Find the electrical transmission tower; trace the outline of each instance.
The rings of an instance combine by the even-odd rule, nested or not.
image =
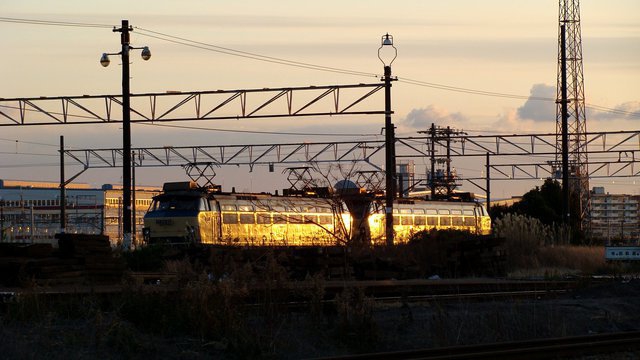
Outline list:
[[[582,50],[579,0],[559,0],[558,78],[557,84],[556,139],[556,160],[560,164],[563,145],[563,121],[564,119],[565,145],[563,184],[567,178],[568,189],[574,198],[579,201],[579,217],[582,228],[588,231],[589,211],[590,207],[589,178],[587,152],[587,135],[584,92]],[[565,210],[568,214],[568,203]]]

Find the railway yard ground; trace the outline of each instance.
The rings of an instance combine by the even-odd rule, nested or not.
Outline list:
[[[0,352],[3,358],[87,359],[92,358],[117,359],[141,358],[186,359],[232,359],[255,358],[288,359],[347,357],[362,354],[363,358],[429,358],[424,356],[397,355],[399,351],[453,347],[578,336],[640,331],[640,280],[633,275],[599,276],[561,276],[561,270],[548,277],[513,278],[508,276],[449,278],[443,275],[401,280],[345,280],[314,276],[292,280],[276,258],[268,257],[260,264],[238,267],[222,276],[216,276],[190,261],[176,260],[165,263],[161,271],[134,271],[121,267],[107,256],[98,260],[106,266],[109,272],[81,266],[67,257],[64,265],[52,265],[50,260],[40,260],[45,279],[3,288],[0,316]],[[599,354],[582,357],[564,356],[559,358],[598,359],[640,358],[628,344],[616,343]],[[535,358],[531,352],[518,358]]]

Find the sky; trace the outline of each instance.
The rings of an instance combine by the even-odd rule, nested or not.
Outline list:
[[[119,34],[106,27],[32,25],[10,22],[5,19],[23,19],[117,26],[126,18],[135,28],[130,38],[133,46],[150,46],[153,58],[145,62],[132,52],[131,93],[265,88],[378,82],[384,68],[378,57],[381,35],[392,34],[398,55],[392,66],[393,75],[401,79],[392,86],[393,119],[397,136],[414,136],[432,123],[464,130],[470,134],[555,133],[555,103],[527,100],[526,96],[555,98],[558,48],[558,1],[461,0],[453,2],[414,0],[392,2],[365,0],[312,2],[304,1],[206,1],[202,0],[166,1],[153,0],[94,2],[85,1],[1,0],[0,45],[5,52],[0,64],[0,98],[121,94],[121,70],[115,57],[106,69],[98,64],[101,53],[120,51]],[[623,110],[623,114],[591,110],[587,114],[587,131],[640,130],[640,115],[628,115],[640,110],[640,1],[636,0],[583,0],[580,4],[586,102],[596,107]],[[192,122],[200,130],[132,125],[132,147],[309,142],[362,139],[365,134],[379,134],[384,122],[382,115],[340,118],[298,118]],[[90,125],[3,127],[0,136],[0,179],[59,180],[58,139],[64,135],[66,147],[77,149],[121,147],[121,128],[116,125]],[[280,170],[270,174],[265,169],[219,168],[216,183],[249,191],[266,191],[286,187],[286,177]],[[235,56],[155,38],[149,31],[250,53],[369,74],[361,76],[282,65]],[[182,168],[141,169],[137,174],[137,184],[153,185],[187,179]],[[640,178],[594,179],[591,186],[604,186],[610,193],[640,193]],[[121,170],[90,169],[75,180],[92,184],[121,183]],[[492,187],[496,198],[522,194],[541,182],[513,181]],[[518,98],[478,95],[413,84],[402,80],[522,96]],[[455,164],[467,176],[480,176],[485,164],[463,163]],[[218,131],[214,129],[306,133],[300,136]]]

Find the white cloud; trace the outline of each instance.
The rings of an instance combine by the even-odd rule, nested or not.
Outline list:
[[[460,128],[464,125],[468,125],[469,119],[460,112],[451,113],[440,107],[433,105],[429,105],[428,107],[415,109],[411,110],[404,119],[400,120],[399,128],[409,131],[414,130],[425,130],[429,128],[432,123],[443,126],[448,126]]]
[[[530,91],[530,96],[522,106],[517,109],[517,115],[522,119],[527,119],[537,121],[556,121],[556,105],[553,99],[556,99],[556,87],[544,84],[534,84]]]
[[[616,105],[612,110],[597,106],[587,106],[587,120],[591,119],[598,120],[640,120],[640,101],[631,101]]]

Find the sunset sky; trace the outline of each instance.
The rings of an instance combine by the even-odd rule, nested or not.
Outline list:
[[[0,24],[2,56],[0,98],[47,96],[120,94],[121,70],[117,56],[106,69],[98,64],[101,53],[120,51],[119,34],[110,30],[125,18],[136,28],[130,37],[133,46],[149,46],[154,56],[146,63],[132,52],[131,87],[132,93],[284,87],[378,82],[383,68],[377,54],[382,34],[392,34],[399,54],[393,65],[393,75],[400,79],[393,87],[393,119],[399,136],[412,136],[432,123],[462,129],[471,134],[551,133],[555,131],[555,103],[498,96],[483,96],[402,82],[408,80],[504,94],[555,98],[557,72],[558,1],[544,0],[379,1],[232,1],[110,1],[106,2],[24,0],[2,2]],[[581,13],[586,103],[596,107],[623,110],[625,115],[589,110],[586,124],[589,131],[640,130],[640,2],[636,0],[582,0]],[[247,144],[331,141],[337,136],[314,136],[310,134],[379,134],[385,120],[382,116],[344,118],[211,121],[188,124],[204,128],[196,130],[133,125],[132,146]],[[0,136],[0,179],[58,180],[58,137],[63,134],[69,148],[115,148],[121,146],[121,131],[118,125],[69,125],[65,126],[3,127]],[[286,187],[282,175],[236,168],[218,170],[219,184],[244,190],[265,191]],[[371,74],[366,76],[314,70],[239,57],[151,37],[151,31],[204,44],[310,64]],[[141,170],[137,183],[154,185],[186,178],[182,168]],[[608,192],[640,193],[639,178],[592,182],[592,186],[605,186]],[[97,185],[121,182],[117,170],[90,170],[76,180]],[[496,198],[522,194],[537,183],[523,182],[496,188]],[[104,27],[38,25],[13,22],[17,19],[108,25]],[[214,129],[308,133],[302,136],[223,132]],[[466,174],[479,174],[483,166],[461,165]],[[355,136],[339,138],[344,141],[362,139]]]

